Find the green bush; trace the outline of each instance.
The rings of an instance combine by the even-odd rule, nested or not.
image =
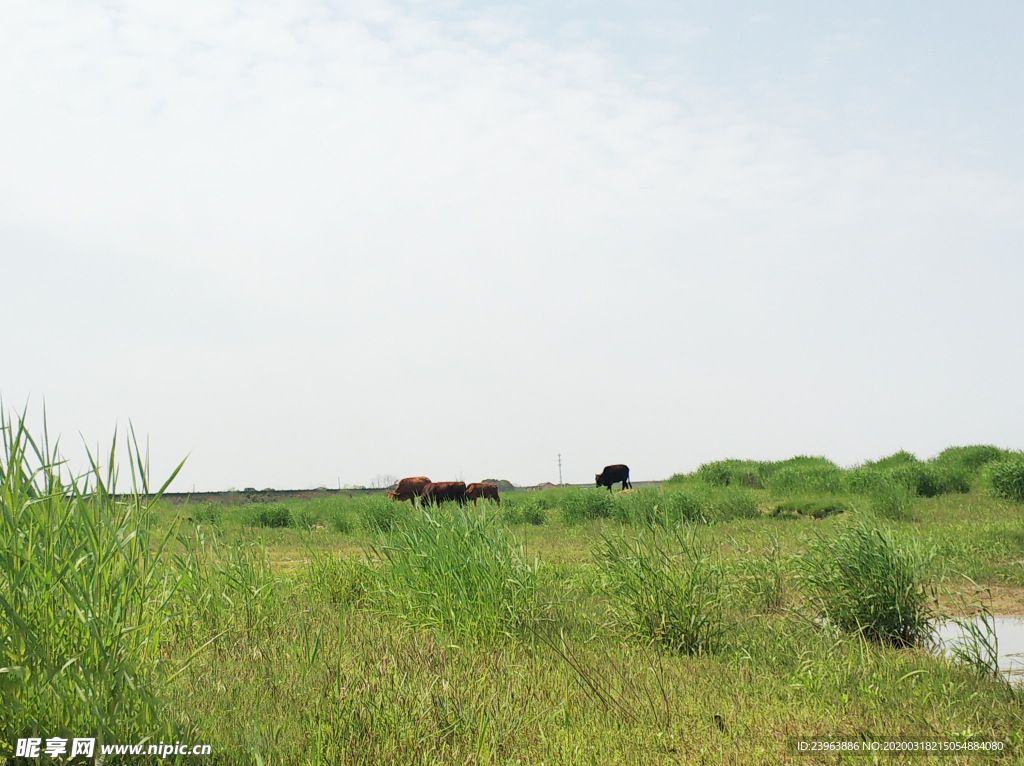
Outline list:
[[[1011,453],[991,445],[974,445],[961,447],[950,447],[943,451],[930,462],[940,466],[945,466],[962,469],[970,475],[975,475],[988,463],[1005,458]]]
[[[505,524],[520,524],[543,525],[546,521],[547,516],[543,500],[534,494],[519,493],[515,495],[506,495],[502,502],[500,515]]]
[[[930,480],[935,489],[935,495],[955,493],[966,493],[971,491],[973,472],[965,466],[948,463],[936,463],[928,462],[927,469],[930,474]]]
[[[663,501],[663,494],[659,489],[642,488],[628,492],[618,493],[614,496],[611,517],[618,521],[628,524],[648,524],[664,522],[666,505]]]
[[[711,494],[706,488],[699,486],[684,486],[663,489],[643,488],[629,492],[617,493],[614,498],[611,514],[612,518],[626,524],[642,526],[656,525],[668,527],[681,523],[701,523],[709,521],[719,515],[712,501]]]
[[[374,552],[389,563],[384,575],[385,592],[393,610],[412,624],[446,631],[456,639],[493,641],[501,636],[515,634],[531,619],[536,603],[536,567],[526,560],[524,551],[506,531],[496,514],[455,506],[434,514],[422,508],[395,524],[391,532],[380,537],[373,547]]]
[[[218,525],[222,518],[224,508],[220,503],[214,502],[205,502],[192,506],[186,506],[183,512],[192,518],[194,524],[201,524]]]
[[[760,515],[760,499],[755,492],[740,487],[730,486],[716,493],[714,500],[714,508],[717,520],[726,521],[754,518]]]
[[[518,503],[511,503],[506,499],[501,506],[497,515],[503,523],[511,526],[524,524],[523,506]]]
[[[308,502],[301,517],[295,513],[296,521],[299,517],[305,522],[302,526],[311,527],[316,524],[323,524],[338,532],[349,535],[358,527],[358,518],[355,511],[355,501],[345,496],[333,496],[335,497],[315,498]]]
[[[665,539],[666,533],[654,527],[640,529],[635,537],[605,535],[595,558],[604,579],[604,588],[613,601],[617,614],[627,628],[639,637],[678,652],[693,655],[713,653],[719,648],[724,632],[721,562],[692,534],[685,533],[678,527]]]
[[[968,492],[970,488],[970,476],[966,470],[956,465],[904,461],[884,465],[869,463],[846,472],[842,478],[842,487],[846,492],[865,495],[873,495],[892,492],[894,486],[899,486],[913,496],[930,497],[953,492]]]
[[[542,505],[538,504],[535,506],[527,506],[523,508],[523,518],[525,523],[537,526],[544,525],[547,520],[546,511]]]
[[[611,515],[614,505],[612,494],[604,488],[590,489],[568,488],[559,492],[557,498],[558,507],[562,520],[567,524],[576,524],[600,518],[607,518]]]
[[[887,530],[860,522],[838,532],[832,537],[819,537],[812,542],[802,560],[803,578],[809,595],[818,607],[820,616],[844,632],[860,632],[873,641],[898,646],[918,646],[931,635],[934,597],[924,576],[935,550],[924,551],[916,544],[900,542]]]
[[[717,488],[768,489],[779,495],[838,494],[868,495],[893,494],[893,484],[904,486],[913,496],[932,497],[943,494],[969,492],[981,468],[1010,454],[995,446],[950,447],[928,462],[919,461],[913,454],[903,450],[875,461],[868,461],[856,468],[845,470],[823,457],[799,456],[781,461],[770,462],[730,459],[703,464],[693,474],[676,474],[664,483],[665,487],[696,484]]]
[[[318,505],[313,503],[306,503],[294,506],[290,509],[291,525],[299,529],[309,530],[315,526],[319,526],[324,519],[322,511]]]
[[[985,468],[984,478],[987,491],[993,496],[1018,502],[1024,502],[1024,453],[1012,453],[1008,457],[988,463]]]
[[[906,521],[912,518],[913,501],[915,496],[913,491],[894,477],[890,476],[884,481],[877,483],[868,494],[870,510],[881,518],[896,521]]]
[[[843,474],[842,483],[842,489],[845,493],[860,495],[868,495],[881,488],[894,484],[892,474],[887,471],[874,468],[868,465],[864,465],[848,470]]]
[[[358,497],[353,500],[352,504],[361,527],[368,532],[385,532],[389,530],[399,521],[409,516],[411,507],[409,503],[396,502],[380,494],[375,494]]]
[[[294,526],[292,516],[288,508],[282,504],[275,503],[257,506],[253,506],[255,510],[251,513],[249,526],[275,528],[282,528]]]
[[[666,525],[673,525],[681,522],[692,523],[702,523],[710,521],[713,517],[714,510],[709,493],[700,489],[684,487],[663,492],[664,515],[659,514],[658,518],[664,518]]]
[[[350,534],[354,532],[358,526],[358,518],[354,512],[344,507],[337,507],[327,511],[325,515],[327,522],[331,529],[343,534]]]
[[[777,493],[808,492],[836,493],[841,491],[843,471],[834,464],[822,458],[800,457],[772,464],[772,469],[766,483],[767,488]]]
[[[865,465],[883,469],[900,467],[919,464],[920,462],[915,455],[904,450],[901,450],[890,456],[881,458],[876,461],[866,461]]]
[[[849,472],[844,478],[844,486],[847,490],[868,494],[889,490],[890,485],[894,483],[903,486],[915,496],[930,497],[953,492],[970,492],[971,471],[963,464],[952,459],[953,454],[947,449],[945,459],[921,462],[913,454],[903,451],[877,461],[868,461],[862,466]]]
[[[242,540],[226,543],[214,533],[208,533],[201,529],[188,534],[179,535],[177,541],[179,549],[175,556],[175,566],[179,578],[171,612],[177,616],[171,626],[175,636],[186,646],[197,646],[225,629],[237,630],[250,640],[264,637],[276,624],[280,614],[279,579],[272,571],[266,551],[261,543]]]
[[[752,488],[759,488],[763,487],[768,464],[757,461],[729,459],[701,465],[696,472],[697,476],[708,485],[716,487],[723,487],[737,485]]]

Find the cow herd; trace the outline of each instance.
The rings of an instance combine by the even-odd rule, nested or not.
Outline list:
[[[427,476],[402,478],[386,496],[394,500],[403,501],[418,498],[424,503],[440,504],[445,501],[455,501],[461,505],[469,501],[476,501],[481,498],[493,500],[500,505],[500,499],[496,485],[491,483],[472,483],[467,486],[464,482],[432,482]],[[618,464],[605,467],[601,473],[595,476],[596,487],[604,486],[611,490],[612,484],[621,482],[623,490],[633,487],[629,481],[629,469],[627,465]]]
[[[427,476],[402,478],[387,496],[392,499],[402,501],[418,498],[424,503],[440,504],[445,501],[454,501],[460,504],[482,498],[493,500],[500,505],[500,500],[496,485],[489,483],[472,483],[467,486],[464,482],[432,482]]]

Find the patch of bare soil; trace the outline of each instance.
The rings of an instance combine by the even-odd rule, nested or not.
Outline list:
[[[968,582],[954,592],[966,600],[970,611],[978,611],[978,607],[974,605],[980,602],[985,604],[993,616],[1010,617],[1024,617],[1024,588],[1017,586],[1001,586],[997,585],[985,586],[976,594],[975,589]],[[961,605],[947,595],[943,594],[939,599],[939,608],[945,611],[957,612]]]

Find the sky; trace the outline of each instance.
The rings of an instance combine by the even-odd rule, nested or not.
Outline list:
[[[182,0],[172,3],[7,1],[0,30],[0,289],[7,321],[0,347],[1,406],[58,436],[70,472],[130,425],[150,447],[152,478],[162,481],[185,459],[172,491],[370,485],[383,476],[427,475],[436,480],[560,481],[582,483],[611,463],[627,463],[635,480],[657,480],[721,458],[778,459],[810,453],[848,466],[905,449],[925,459],[952,445],[1024,446],[1024,6],[1013,3],[534,2]]]

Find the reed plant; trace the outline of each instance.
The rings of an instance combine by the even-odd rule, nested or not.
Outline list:
[[[308,555],[308,562],[302,576],[309,591],[317,601],[343,607],[362,608],[376,603],[380,585],[380,570],[365,560],[332,552],[324,552],[309,550]]]
[[[1009,452],[992,445],[972,445],[960,447],[951,447],[944,450],[930,462],[939,466],[947,466],[959,470],[965,471],[972,475],[976,475],[988,463],[1008,457]]]
[[[786,588],[788,565],[777,536],[771,535],[763,552],[757,553],[748,547],[743,555],[739,557],[737,565],[744,599],[748,605],[754,605],[757,609],[771,613],[781,611],[786,601]]]
[[[373,554],[386,563],[382,588],[390,609],[412,625],[445,631],[456,640],[492,643],[504,636],[517,634],[532,618],[537,596],[536,563],[528,560],[523,549],[501,524],[499,515],[486,508],[479,510],[457,506],[448,506],[441,508],[419,508],[395,525],[390,532],[381,534],[371,547]]]
[[[990,462],[985,466],[984,479],[986,489],[991,496],[1018,502],[1024,502],[1024,453],[1009,453],[1006,457]]]
[[[179,580],[176,595],[167,608],[175,616],[170,626],[173,639],[186,647],[201,648],[218,636],[229,633],[249,644],[258,642],[276,627],[279,611],[281,578],[273,572],[263,541],[243,538],[227,540],[216,531],[199,528],[177,535],[173,564]]]
[[[615,503],[611,492],[602,488],[588,489],[566,488],[559,491],[556,496],[557,505],[562,520],[567,524],[577,524],[596,519],[611,517]]]
[[[510,493],[503,497],[500,513],[501,518],[505,524],[513,525],[528,524],[538,526],[547,522],[547,513],[544,502],[535,495],[528,495],[521,493],[517,496]]]
[[[934,618],[935,592],[927,574],[935,548],[926,548],[913,541],[900,540],[888,529],[860,520],[829,536],[820,535],[812,541],[802,559],[802,578],[808,595],[816,606],[820,617],[843,631],[860,633],[872,641],[900,647],[921,645],[931,634]]]
[[[604,534],[595,556],[597,565],[604,577],[606,593],[611,597],[619,620],[636,636],[676,652],[691,655],[713,654],[720,646],[724,632],[723,609],[722,568],[719,558],[689,529],[677,526],[668,531],[651,526],[639,530],[635,536],[620,534]]]
[[[799,456],[788,460],[772,463],[766,483],[767,488],[778,493],[801,492],[830,493],[840,492],[843,472],[838,466],[824,458]]]
[[[991,593],[989,589],[981,588],[975,584],[975,593],[969,598],[961,594],[950,594],[952,604],[955,614],[943,613],[940,618],[947,626],[956,626],[959,635],[941,646],[955,663],[974,669],[982,677],[1000,678],[998,639],[995,628],[995,619],[991,611]]]
[[[351,503],[360,527],[369,533],[387,532],[398,523],[410,516],[411,503],[403,502],[397,502],[381,494],[364,496],[356,498]]]
[[[756,518],[761,515],[761,500],[757,493],[745,488],[731,486],[716,492],[713,496],[712,503],[715,521],[731,521]]]
[[[0,621],[0,755],[22,736],[95,736],[98,741],[137,741],[173,735],[172,719],[162,713],[159,693],[162,667],[161,642],[168,631],[179,576],[172,565],[170,551],[174,528],[159,536],[151,534],[148,463],[132,433],[129,441],[130,491],[119,495],[115,437],[106,462],[89,453],[90,468],[82,477],[66,478],[56,443],[51,446],[45,426],[38,440],[29,433],[24,418],[0,415]],[[154,494],[158,498],[177,471]]]
[[[758,461],[729,459],[701,465],[695,474],[705,483],[711,486],[721,487],[730,486],[742,486],[750,488],[759,488],[763,487],[769,471],[770,464]],[[678,475],[673,477],[677,481],[685,477]]]
[[[255,527],[282,528],[295,526],[290,510],[283,503],[270,503],[263,505],[253,505],[249,515],[248,524]]]

